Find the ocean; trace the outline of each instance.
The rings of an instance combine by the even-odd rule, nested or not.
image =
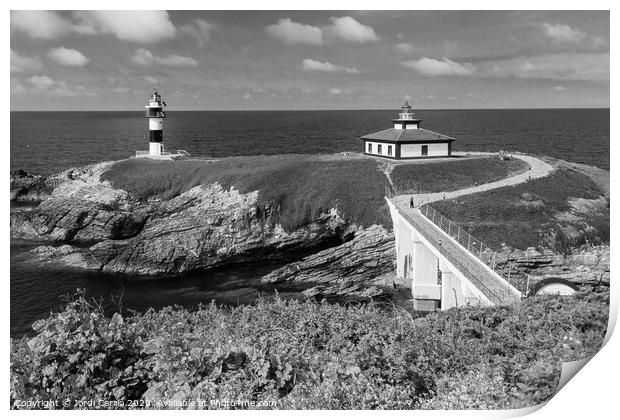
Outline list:
[[[36,244],[25,241],[12,241],[10,262],[11,336],[28,334],[31,323],[62,307],[62,296],[73,294],[79,287],[88,296],[101,301],[106,310],[115,311],[117,297],[122,296],[123,308],[138,310],[175,304],[191,307],[214,300],[223,304],[249,303],[262,293],[255,287],[259,278],[278,265],[269,263],[248,267],[234,267],[206,273],[151,278],[87,272],[56,267],[40,268],[27,263],[25,253]],[[329,153],[345,151],[361,151],[361,136],[390,127],[390,120],[396,117],[396,110],[352,110],[343,111],[168,111],[164,126],[164,142],[168,150],[185,149],[194,156],[215,157],[289,153]],[[606,170],[610,169],[609,138],[609,109],[516,109],[512,110],[415,110],[424,128],[454,137],[454,151],[517,151],[593,165]],[[10,169],[48,175],[74,166],[125,158],[148,148],[148,124],[143,112],[10,112]]]

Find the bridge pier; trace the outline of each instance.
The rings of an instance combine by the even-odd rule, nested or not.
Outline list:
[[[414,301],[414,309],[419,310],[432,311],[441,307],[441,290],[442,286],[438,283],[438,267],[439,261],[432,251],[427,248],[417,237],[413,244],[413,274],[412,293]],[[415,232],[412,236],[416,237]]]
[[[520,292],[473,254],[456,240],[420,213],[419,209],[411,209],[406,204],[400,206],[388,199],[388,204],[392,218],[396,248],[397,276],[404,279],[411,279],[411,286],[414,308],[422,311],[445,310],[455,307],[473,304],[502,304],[517,301],[522,297]]]

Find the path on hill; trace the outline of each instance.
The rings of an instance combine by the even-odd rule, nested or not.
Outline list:
[[[530,169],[520,174],[505,178],[500,180],[458,190],[432,193],[408,194],[398,195],[394,197],[395,202],[400,206],[409,206],[409,200],[413,197],[415,206],[418,206],[442,200],[448,200],[456,198],[460,196],[472,194],[491,190],[507,186],[515,185],[535,179],[545,177],[553,170],[553,166],[536,157],[518,154],[519,155],[511,154],[513,158],[519,159],[524,161],[530,165]]]

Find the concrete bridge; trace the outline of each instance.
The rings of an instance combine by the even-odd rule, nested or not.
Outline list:
[[[501,180],[454,191],[407,195],[401,195],[386,199],[390,208],[393,224],[397,257],[397,277],[404,279],[407,285],[410,280],[415,309],[422,310],[448,309],[452,307],[470,304],[501,304],[510,303],[521,299],[522,293],[495,271],[494,254],[492,250],[432,209],[428,203],[517,184],[548,175],[553,169],[551,165],[536,157],[518,154],[511,157],[525,161],[529,166],[528,170]],[[410,207],[410,199],[414,201],[415,207]]]
[[[387,199],[393,222],[397,260],[397,276],[411,282],[414,308],[418,310],[444,310],[457,306],[472,304],[505,304],[520,300],[523,295],[484,260],[494,253],[457,226],[452,226],[450,222],[443,218],[427,206],[412,208],[400,196],[393,199]]]

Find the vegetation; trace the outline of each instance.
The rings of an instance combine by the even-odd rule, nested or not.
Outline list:
[[[371,303],[346,307],[332,304],[273,299],[234,308],[203,306],[193,312],[177,307],[123,317],[118,314],[105,318],[101,308],[78,296],[66,309],[34,324],[35,337],[11,341],[11,407],[24,408],[27,402],[69,400],[73,409],[94,400],[122,402],[123,409],[161,403],[168,399],[201,401],[222,400],[275,401],[278,408],[302,409],[505,408],[530,406],[544,401],[553,395],[560,375],[560,362],[584,358],[600,349],[606,329],[608,313],[608,294],[594,292],[569,297],[551,296],[530,298],[512,306],[456,308],[417,318],[403,309]]]
[[[276,210],[276,222],[280,222],[288,230],[292,230],[316,220],[321,214],[337,207],[341,216],[349,221],[366,227],[375,223],[391,227],[391,221],[384,197],[388,182],[384,174],[378,171],[375,160],[366,159],[323,159],[306,155],[280,155],[276,156],[255,156],[240,158],[228,158],[215,161],[186,160],[176,161],[155,161],[147,159],[132,159],[118,162],[102,175],[102,179],[110,181],[114,187],[126,190],[142,201],[153,196],[169,200],[196,186],[219,183],[226,189],[233,186],[242,193],[259,190],[259,204]]]
[[[395,188],[398,193],[428,193],[446,191],[452,191],[480,184],[496,181],[512,175],[526,171],[528,167],[527,163],[519,159],[501,160],[496,157],[479,157],[470,159],[455,160],[423,164],[399,164],[394,167],[391,176]]]
[[[432,207],[454,222],[465,228],[473,235],[496,249],[503,244],[519,249],[530,247],[546,247],[561,253],[567,253],[570,249],[587,243],[592,244],[609,243],[609,201],[602,197],[604,193],[586,176],[568,169],[561,169],[548,176],[525,183],[484,192],[432,204]],[[579,197],[586,200],[574,200]]]

